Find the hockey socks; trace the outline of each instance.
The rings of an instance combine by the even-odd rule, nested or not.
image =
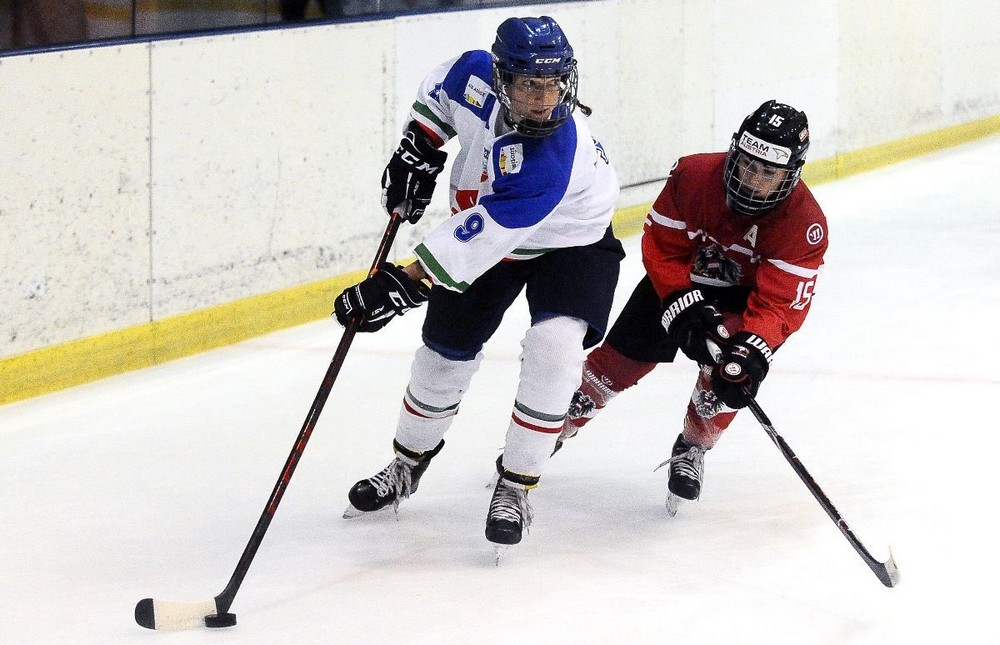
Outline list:
[[[581,382],[573,397],[560,439],[564,439],[572,436],[601,410],[615,396],[626,389],[635,385],[642,378],[656,367],[657,363],[634,360],[625,356],[606,342],[589,354],[583,366]]]

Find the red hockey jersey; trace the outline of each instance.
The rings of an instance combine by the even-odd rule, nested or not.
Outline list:
[[[828,245],[827,222],[824,214],[806,185],[800,181],[788,198],[776,208],[760,217],[752,218],[732,213],[726,205],[723,177],[726,153],[709,153],[682,157],[675,165],[646,219],[641,245],[645,268],[661,298],[676,290],[701,285],[718,287],[741,286],[749,288],[750,292],[741,327],[763,338],[774,349],[801,326],[809,310],[817,278]]]

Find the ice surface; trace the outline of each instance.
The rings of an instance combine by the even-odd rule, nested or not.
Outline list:
[[[508,551],[498,568],[483,533],[491,473],[508,421],[526,312],[517,306],[495,336],[442,452],[401,512],[342,520],[348,487],[389,462],[390,443],[412,353],[419,342],[420,313],[410,314],[376,335],[358,337],[274,521],[232,607],[240,622],[235,628],[157,634],[136,626],[131,611],[139,599],[207,601],[224,588],[274,485],[341,334],[335,322],[322,321],[172,363],[0,408],[0,639],[5,643],[215,643],[547,643],[997,643],[991,584],[999,573],[996,520],[998,426],[992,405],[1000,399],[995,323],[1000,319],[1000,136],[814,189],[830,220],[831,246],[810,319],[777,356],[758,402],[875,557],[886,558],[891,545],[903,579],[896,589],[884,588],[852,550],[748,412],[743,412],[707,459],[704,495],[670,519],[664,508],[666,471],[652,471],[669,453],[696,375],[691,365],[663,366],[617,400],[554,458],[532,499],[536,520],[524,542]],[[617,307],[641,274],[637,238],[630,238]]]

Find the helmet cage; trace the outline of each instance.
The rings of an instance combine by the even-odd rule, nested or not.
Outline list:
[[[730,209],[740,214],[752,216],[760,215],[774,208],[787,198],[800,180],[802,165],[792,169],[783,165],[769,163],[755,156],[738,149],[735,138],[728,153],[724,175],[727,196],[726,201]],[[775,187],[765,194],[758,194],[754,187],[768,182],[767,176],[777,170],[784,171],[784,176]]]
[[[732,211],[746,216],[759,216],[776,207],[788,197],[800,181],[802,169],[809,146],[809,136],[806,115],[789,106],[772,101],[768,101],[746,118],[740,128],[733,136],[727,156],[724,177],[727,204]],[[775,183],[774,177],[776,170],[784,170],[784,176]],[[773,184],[767,192],[760,192],[760,187]]]
[[[505,121],[516,131],[525,136],[532,137],[543,137],[549,135],[571,118],[571,116],[577,105],[578,75],[574,59],[568,72],[552,76],[539,75],[524,75],[503,71],[495,61],[493,72],[493,86],[501,105]],[[513,105],[511,97],[511,88],[517,76],[527,76],[542,79],[559,78],[559,94],[549,118],[541,121],[519,116]]]

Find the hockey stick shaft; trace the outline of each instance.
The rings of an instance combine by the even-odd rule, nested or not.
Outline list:
[[[165,630],[187,629],[198,626],[221,627],[235,625],[235,616],[228,612],[259,548],[308,442],[339,373],[359,326],[357,319],[352,319],[343,334],[308,413],[261,515],[226,587],[211,601],[185,603],[162,601],[147,598],[136,603],[135,618],[139,625],[150,629]],[[368,275],[373,275],[380,264],[386,260],[402,218],[398,213],[393,213],[381,239]]]
[[[755,417],[771,440],[775,444],[814,497],[851,545],[883,584],[889,588],[899,583],[899,573],[891,553],[887,561],[883,562],[876,559],[863,545],[825,493],[816,482],[791,448],[775,428],[748,388],[744,387],[742,391],[748,401],[748,406]],[[707,338],[706,343],[710,353],[717,364],[722,361],[722,349],[713,341]]]
[[[352,319],[343,334],[312,404],[268,500],[229,582],[225,588],[215,599],[219,613],[227,612],[253,560],[315,427],[357,332],[358,322]],[[367,276],[373,275],[380,264],[386,261],[401,220],[397,212],[391,216]]]
[[[844,536],[872,571],[885,586],[892,587],[899,583],[899,573],[890,551],[889,559],[884,562],[878,560],[866,549],[825,493],[816,482],[785,440],[776,430],[763,410],[745,387],[744,394],[749,398],[748,406],[772,442],[776,445],[793,469]]]

